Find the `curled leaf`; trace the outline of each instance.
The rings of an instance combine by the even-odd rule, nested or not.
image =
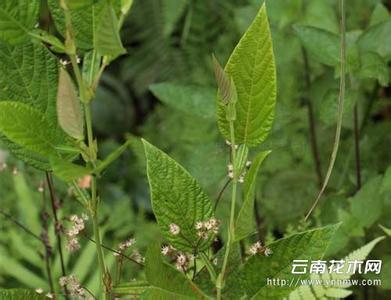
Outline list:
[[[213,60],[215,76],[217,81],[218,87],[218,92],[221,99],[221,102],[225,105],[226,105],[231,102],[236,102],[237,98],[237,93],[235,85],[233,79],[229,77],[220,64],[214,55],[213,56]]]

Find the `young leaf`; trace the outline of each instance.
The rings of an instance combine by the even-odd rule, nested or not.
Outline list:
[[[207,248],[213,238],[213,234],[206,240],[198,238],[195,226],[196,222],[205,221],[213,217],[212,203],[193,177],[181,166],[166,154],[143,139],[147,162],[147,172],[151,193],[152,203],[152,207],[158,223],[165,237],[171,245],[180,250],[192,253],[196,247],[201,251]],[[179,227],[179,233],[177,234],[170,232],[170,225],[173,224]]]
[[[219,95],[222,102],[222,104],[226,105],[231,102],[236,102],[237,100],[237,92],[236,87],[231,77],[228,76],[217,60],[215,56],[212,56],[213,60],[215,76],[217,81]]]
[[[92,173],[92,169],[87,168],[80,165],[77,165],[61,159],[55,157],[51,157],[50,159],[50,163],[54,174],[62,180],[68,182],[70,182],[79,178],[83,177]]]
[[[60,125],[65,132],[72,137],[78,140],[82,140],[84,136],[84,123],[83,112],[81,106],[75,87],[71,78],[67,72],[64,68],[60,68],[60,72],[59,79],[57,95],[57,110],[58,120]]]
[[[40,2],[39,0],[20,0],[16,2],[15,0],[2,0],[0,3],[0,39],[7,42],[11,44],[21,44],[27,42],[29,39],[28,32],[34,28],[38,21]]]
[[[57,154],[55,148],[57,141],[56,132],[46,119],[43,114],[34,108],[24,104],[12,101],[2,101],[0,104],[0,133],[4,134],[9,140],[29,150],[44,156],[49,157]]]
[[[245,238],[249,235],[254,232],[254,216],[255,186],[258,172],[261,164],[271,151],[265,151],[259,153],[254,160],[245,178],[243,195],[244,193],[244,201],[237,218],[235,228],[235,242]]]
[[[105,56],[109,56],[113,59],[122,54],[127,53],[123,46],[121,40],[119,32],[119,24],[114,9],[111,4],[107,3],[101,13],[96,29],[95,34],[95,43],[96,49],[100,55]]]
[[[297,35],[308,52],[314,59],[323,64],[331,66],[336,66],[339,62],[339,38],[337,34],[318,28],[313,27],[309,26],[303,26],[295,25],[294,29]]]
[[[148,248],[146,255],[146,261],[145,270],[146,276],[148,283],[152,286],[163,290],[169,292],[183,296],[198,299],[200,296],[200,290],[190,281],[189,281],[185,275],[164,262],[162,258],[161,249],[159,243],[155,243]]]
[[[226,73],[232,78],[237,90],[238,100],[236,104],[235,142],[239,144],[245,144],[248,146],[256,146],[265,140],[271,128],[274,115],[274,111],[276,96],[276,75],[274,58],[271,35],[267,17],[265,5],[263,5],[255,19],[241,39],[231,55],[225,68]],[[217,112],[219,128],[225,138],[230,140],[230,135],[229,124],[226,117],[225,107],[218,98],[218,112]]]
[[[338,226],[337,224],[324,227],[296,234],[286,238],[279,240],[267,246],[274,252],[268,257],[257,255],[253,256],[244,264],[243,269],[240,273],[240,281],[243,288],[252,299],[273,299],[273,297],[280,299],[289,294],[294,288],[294,286],[279,286],[267,285],[267,278],[279,278],[287,281],[296,280],[298,276],[303,279],[306,275],[291,274],[292,264],[293,260],[302,260],[321,259],[327,249],[329,242]]]

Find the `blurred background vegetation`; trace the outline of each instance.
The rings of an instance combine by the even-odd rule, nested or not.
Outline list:
[[[214,116],[216,91],[211,56],[213,52],[223,64],[256,13],[262,0],[136,0],[123,28],[122,37],[128,53],[118,59],[105,71],[93,105],[94,125],[98,138],[102,157],[120,145],[126,137],[133,139],[129,151],[104,174],[100,181],[99,190],[102,200],[102,223],[104,230],[104,243],[113,248],[128,237],[136,237],[138,250],[144,254],[146,246],[159,235],[151,211],[143,151],[137,137],[143,137],[168,153],[187,168],[199,181],[213,200],[227,181],[226,169],[228,150],[218,132]],[[270,241],[308,226],[301,222],[315,197],[326,171],[334,137],[337,106],[339,46],[337,38],[339,23],[336,0],[268,0],[267,7],[272,29],[278,80],[278,99],[273,132],[261,148],[274,150],[263,166],[258,185],[256,220],[260,239]],[[376,0],[347,0],[348,81],[341,145],[329,187],[312,221],[312,226],[344,222],[331,246],[329,255],[337,259],[383,233],[378,224],[391,228],[391,169],[387,170],[391,162],[391,90],[389,84],[391,49],[391,2]],[[0,163],[7,162],[8,167],[0,172],[0,209],[10,214],[38,235],[42,230],[42,211],[51,212],[43,199],[48,192],[39,193],[38,188],[46,175],[18,161],[1,149]],[[0,222],[0,287],[24,286],[33,288],[46,286],[40,244],[3,217]],[[67,270],[77,274],[80,280],[93,291],[97,289],[93,244],[85,239],[78,255],[67,256]],[[383,260],[382,288],[356,289],[355,299],[386,299],[391,285],[391,247],[383,242],[372,255]],[[55,181],[62,206],[62,217],[78,211],[77,203],[68,195],[66,187]],[[126,264],[125,279],[142,277],[141,267]],[[223,196],[217,213],[221,219],[228,213],[228,202]],[[42,14],[42,24],[55,32],[50,16]],[[115,256],[107,252],[109,264],[115,266]],[[60,276],[59,262],[56,258],[55,276]]]

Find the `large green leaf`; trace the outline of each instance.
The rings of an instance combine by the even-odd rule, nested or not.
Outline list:
[[[40,111],[25,104],[12,101],[2,101],[0,104],[0,133],[4,134],[9,140],[28,150],[39,154],[45,157],[55,156],[57,153],[55,148],[58,144],[58,139],[55,128],[53,128]]]
[[[297,279],[298,277],[303,278],[309,274],[298,275],[291,273],[292,265],[293,260],[318,260],[322,258],[328,246],[329,242],[338,226],[337,224],[328,226],[296,234],[286,238],[278,240],[268,246],[274,253],[268,257],[257,255],[253,256],[244,264],[243,269],[240,273],[240,281],[243,288],[252,299],[280,299],[289,294],[294,288],[294,286],[283,286],[267,285],[267,278],[277,278],[290,282]]]
[[[98,18],[98,22],[96,27],[95,36],[95,46],[100,55],[109,56],[113,59],[122,54],[127,53],[123,46],[121,40],[119,33],[119,23],[117,18],[113,7],[111,3],[107,3]]]
[[[0,101],[5,100],[18,101],[23,102],[32,106],[43,113],[51,123],[57,124],[56,105],[56,101],[58,74],[58,64],[56,59],[43,45],[36,43],[30,43],[16,47],[10,46],[0,41],[0,84],[2,87],[0,90]]]
[[[339,61],[339,38],[337,34],[322,29],[309,26],[303,26],[295,25],[294,28],[297,35],[300,39],[303,45],[308,52],[312,58],[321,63],[326,65],[333,66],[337,65]]]
[[[78,95],[73,82],[71,78],[65,69],[61,67],[59,78],[57,96],[57,108],[58,120],[60,125],[65,132],[72,137],[78,140],[82,140],[84,136],[84,122],[83,113]]]
[[[2,0],[0,3],[0,39],[1,39],[11,44],[19,44],[29,41],[28,32],[34,28],[38,21],[39,11],[41,0],[18,0],[16,4],[14,0]]]
[[[237,218],[235,228],[235,240],[238,241],[246,237],[254,232],[254,215],[255,187],[257,176],[260,166],[264,160],[271,151],[263,151],[258,154],[255,158],[245,178],[244,189],[243,193],[244,195],[244,201]]]
[[[165,238],[169,241],[171,245],[181,250],[192,253],[197,246],[200,251],[207,248],[213,238],[212,234],[207,240],[199,240],[195,226],[196,222],[205,221],[213,217],[213,212],[210,200],[193,177],[181,166],[166,154],[149,143],[143,140],[147,161],[147,171],[151,193],[152,203],[152,208]],[[180,229],[180,233],[176,235],[170,233],[169,228],[170,224],[178,225]]]
[[[20,289],[1,289],[0,292],[0,300],[24,300],[28,299],[31,300],[44,300],[46,297],[44,295],[40,295],[36,293],[36,292],[32,290]]]
[[[192,282],[188,280],[185,275],[163,261],[159,243],[155,243],[150,246],[146,254],[146,262],[145,271],[147,280],[149,284],[153,287],[161,289],[165,291],[165,292],[169,292],[183,296],[198,299],[200,295],[200,291]],[[157,299],[155,298],[145,298],[148,299]]]
[[[0,41],[0,84],[2,87],[0,90],[0,101],[13,101],[22,102],[32,106],[37,110],[44,114],[51,127],[56,128],[58,138],[62,137],[65,144],[65,135],[61,128],[57,125],[56,100],[58,73],[58,64],[56,59],[45,47],[40,44],[27,43],[22,46],[14,47]],[[20,158],[38,168],[48,170],[49,166],[47,159],[43,156],[35,152],[29,151],[7,140],[7,145],[10,150]]]
[[[258,145],[265,140],[272,126],[276,96],[276,73],[271,35],[265,7],[264,4],[255,19],[241,39],[231,55],[226,65],[225,70],[229,76],[233,79],[237,90],[238,100],[236,104],[236,120],[234,124],[236,143],[252,146]],[[230,135],[229,124],[226,118],[226,114],[223,103],[218,98],[218,122],[220,130],[226,139],[230,140]]]
[[[171,107],[187,114],[193,114],[200,117],[211,119],[215,119],[216,110],[215,101],[215,89],[193,85],[184,84],[168,82],[160,83],[151,85],[150,89],[155,96],[161,101]]]

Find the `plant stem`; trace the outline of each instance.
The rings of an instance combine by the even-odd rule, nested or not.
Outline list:
[[[212,265],[209,259],[205,253],[201,252],[199,254],[207,269],[210,275],[211,279],[215,284],[216,281],[216,273],[213,266]]]
[[[321,189],[323,180],[320,157],[318,147],[316,131],[316,123],[315,121],[313,105],[310,99],[307,97],[305,100],[308,110],[308,119],[310,132],[310,136],[311,148],[314,162],[315,166],[315,170],[318,178],[318,184]],[[302,52],[304,64],[304,72],[305,84],[307,93],[308,93],[311,85],[310,74],[309,63],[307,53],[304,47],[302,47]]]
[[[99,199],[97,196],[97,185],[96,178],[94,175],[91,182],[91,205],[90,214],[92,219],[92,223],[97,254],[101,277],[102,282],[104,286],[105,292],[105,298],[110,300],[110,293],[111,285],[110,280],[110,275],[105,265],[102,247],[101,244],[102,244],[101,239],[99,227],[99,217],[98,213],[99,209]],[[92,165],[95,166],[96,162],[96,156],[94,146],[91,109],[89,104],[85,104],[85,113],[87,132],[88,145],[90,153],[95,153],[91,156],[93,156]]]
[[[261,215],[259,211],[259,206],[257,200],[257,198],[255,198],[254,201],[254,214],[256,226],[257,231],[259,240],[263,239],[262,238],[261,230],[262,220]]]
[[[356,177],[356,189],[357,191],[361,189],[361,169],[360,140],[360,131],[358,121],[358,108],[357,104],[355,104],[353,112],[354,126],[354,133],[355,153],[355,157]]]
[[[346,45],[345,37],[346,33],[345,24],[345,7],[344,0],[340,0],[340,10],[341,14],[340,29],[340,68],[340,78],[339,97],[338,106],[337,123],[335,136],[333,148],[327,172],[321,189],[316,199],[304,219],[306,222],[313,211],[315,209],[327,186],[335,163],[338,151],[341,132],[342,126],[343,112],[345,97],[345,77]]]
[[[214,208],[214,210],[215,212],[221,199],[226,189],[230,183],[231,181],[231,179],[229,178],[224,185],[220,191],[215,201]]]
[[[50,289],[50,292],[54,295],[55,295],[55,291],[53,281],[51,268],[51,264],[52,250],[49,240],[48,233],[48,218],[49,216],[46,211],[46,196],[44,191],[42,194],[42,210],[40,215],[42,223],[42,227],[41,238],[44,245],[45,251],[44,257],[47,276]]]
[[[236,198],[237,190],[237,172],[239,171],[234,169],[234,176],[232,186],[232,194],[231,201],[230,218],[226,248],[223,262],[222,269],[218,277],[216,282],[217,294],[217,299],[220,300],[221,298],[221,293],[224,286],[224,279],[226,271],[230,250],[232,244],[234,239],[235,231],[234,233],[235,227],[234,229],[235,215]],[[231,157],[233,165],[235,165],[236,154],[236,150],[234,130],[234,126],[233,121],[230,121],[230,125],[231,147]]]
[[[58,252],[59,252],[61,268],[62,276],[65,277],[66,275],[65,263],[64,258],[62,247],[61,230],[61,225],[58,218],[57,211],[57,200],[51,174],[48,172],[46,172],[46,179],[48,186],[50,194],[51,206],[54,220],[55,236],[56,234]],[[66,286],[64,286],[64,290],[65,298],[69,300],[69,294]]]

